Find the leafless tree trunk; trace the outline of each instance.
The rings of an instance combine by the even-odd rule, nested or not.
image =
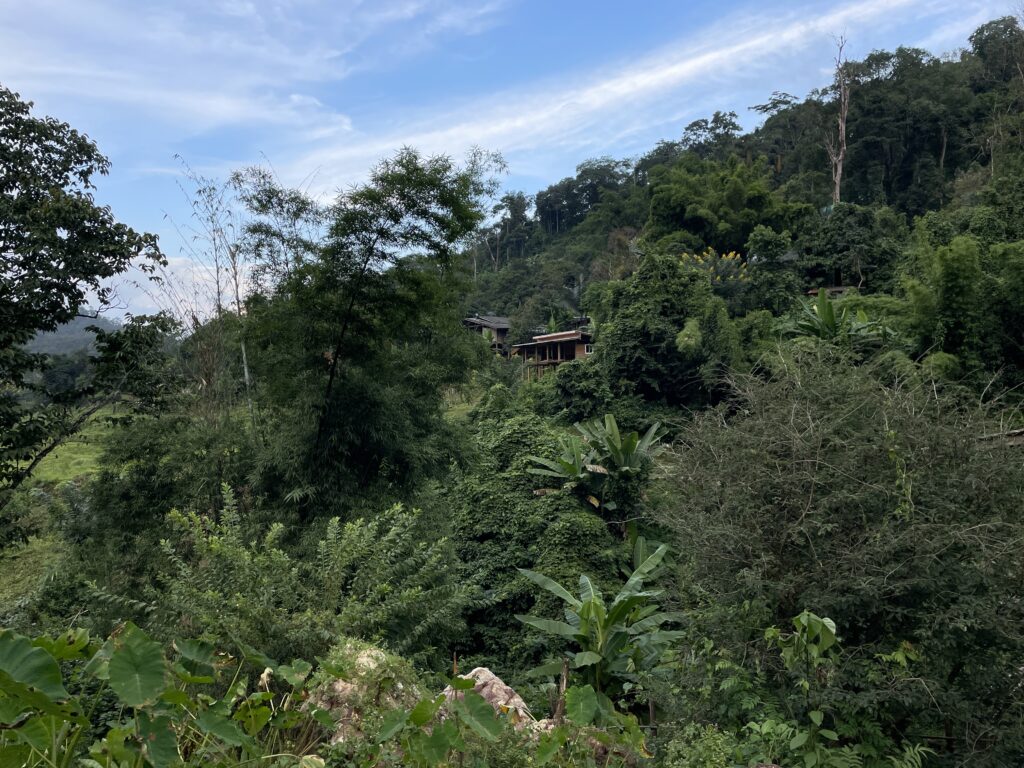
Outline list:
[[[241,271],[238,250],[236,245],[226,243],[230,263],[235,300],[236,312],[240,322],[239,331],[240,336],[239,340],[247,405],[254,437],[258,439],[257,421],[256,416],[252,391],[252,380],[248,362],[245,340],[244,322],[242,314],[241,301]]]
[[[848,64],[844,57],[844,49],[847,41],[843,36],[837,39],[837,52],[835,60],[835,82],[838,109],[836,133],[830,132],[826,140],[825,147],[830,159],[832,167],[833,191],[832,195],[833,205],[838,204],[841,198],[841,184],[847,148],[847,119],[849,110],[851,85]]]

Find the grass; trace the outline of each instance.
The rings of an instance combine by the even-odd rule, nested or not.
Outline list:
[[[29,597],[37,592],[49,574],[60,565],[65,553],[58,537],[47,530],[48,524],[44,522],[39,536],[31,538],[26,544],[12,546],[0,552],[0,613],[10,610],[20,598]],[[93,417],[81,432],[69,439],[42,460],[29,481],[17,493],[30,494],[31,488],[43,486],[52,487],[90,475],[97,470],[104,443],[111,435],[112,427],[102,418],[108,414],[102,412]],[[33,519],[48,520],[46,505],[30,502],[29,516]]]
[[[474,402],[463,402],[448,407],[445,412],[445,417],[451,421],[467,421],[471,410],[474,406]]]
[[[57,484],[79,478],[91,474],[96,471],[104,443],[111,433],[111,426],[102,418],[109,414],[99,413],[87,424],[81,432],[70,438],[40,462],[32,477],[33,483]]]
[[[0,571],[5,575],[0,581],[0,614],[12,608],[19,598],[32,595],[40,588],[51,571],[58,566],[64,555],[60,542],[54,535],[45,535],[31,540],[23,546],[11,548],[0,554]]]

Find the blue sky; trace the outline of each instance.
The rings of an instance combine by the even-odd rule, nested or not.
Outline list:
[[[224,176],[233,168],[268,160],[287,183],[306,183],[325,194],[359,180],[376,159],[402,145],[459,155],[474,144],[503,153],[510,166],[507,186],[532,192],[571,173],[578,162],[593,156],[636,156],[663,138],[677,138],[686,124],[717,109],[735,109],[747,128],[757,123],[748,106],[763,102],[776,89],[801,95],[828,82],[835,35],[846,35],[850,57],[901,44],[923,47],[937,54],[963,47],[971,31],[985,20],[1014,12],[1014,2],[983,0],[836,0],[832,2],[636,0],[628,3],[603,0],[179,0],[157,3],[140,0],[0,0],[0,82],[94,138],[114,165],[97,194],[126,224],[159,234],[166,254],[181,260],[181,241],[171,222],[187,221],[176,154],[205,175]],[[135,297],[129,303],[144,310],[145,300]]]

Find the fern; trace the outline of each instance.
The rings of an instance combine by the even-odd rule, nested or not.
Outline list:
[[[934,751],[919,744],[910,744],[904,746],[902,754],[898,756],[889,756],[889,761],[894,768],[922,768],[924,760],[926,756],[935,754]]]
[[[121,614],[122,618],[143,616],[148,617],[155,613],[158,609],[157,605],[110,592],[102,588],[95,581],[85,581],[86,586],[92,598],[96,603]]]

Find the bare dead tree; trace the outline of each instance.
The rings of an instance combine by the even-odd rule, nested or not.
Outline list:
[[[239,234],[244,228],[232,185],[201,176],[182,161],[185,183],[178,183],[192,210],[190,220],[181,227],[174,223],[193,274],[184,278],[168,274],[164,284],[165,305],[169,300],[173,315],[196,331],[211,317],[218,319],[229,312],[237,317],[239,325],[239,345],[247,409],[254,436],[259,437],[253,383],[245,340],[245,295],[251,287],[251,265],[244,249],[239,247]],[[210,390],[215,411],[230,407],[232,384],[221,380],[228,369],[227,340],[219,330],[196,357],[201,361],[211,358],[201,365],[203,388]],[[190,302],[186,296],[190,293],[196,294]]]
[[[841,184],[847,149],[847,123],[850,101],[851,80],[848,63],[844,56],[844,50],[847,42],[845,37],[841,36],[836,39],[837,51],[835,59],[835,77],[834,86],[836,93],[838,111],[835,132],[830,131],[825,142],[825,147],[830,159],[832,168],[833,190],[832,196],[833,204],[839,204],[841,196]]]

